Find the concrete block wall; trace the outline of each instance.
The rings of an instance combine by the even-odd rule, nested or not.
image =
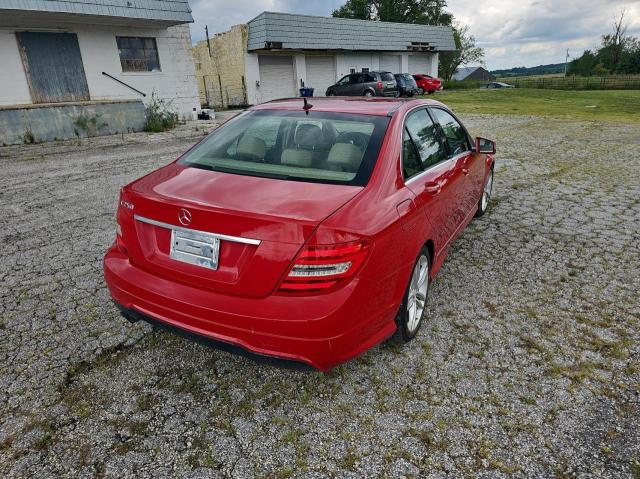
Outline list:
[[[145,112],[143,103],[139,100],[126,101],[81,102],[73,103],[33,105],[17,107],[0,107],[0,146],[24,143],[35,143],[76,138],[142,131],[145,120]]]
[[[246,25],[235,25],[227,32],[215,35],[210,39],[211,57],[206,40],[198,43],[193,49],[193,55],[196,68],[196,76],[198,81],[200,104],[215,107],[226,107],[243,105],[247,104],[246,89],[245,60],[248,31]]]

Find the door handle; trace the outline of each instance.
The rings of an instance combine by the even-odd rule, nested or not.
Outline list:
[[[468,175],[469,173],[469,169],[465,167],[462,168],[462,172],[464,175]]]
[[[434,182],[429,182],[425,184],[425,189],[424,187],[425,192],[431,195],[436,195],[440,193],[442,189],[442,187],[440,183]]]

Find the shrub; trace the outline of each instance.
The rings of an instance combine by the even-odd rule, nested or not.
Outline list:
[[[158,98],[156,94],[152,92],[152,97],[145,109],[145,120],[144,131],[151,132],[162,132],[171,129],[176,126],[179,120],[178,114],[170,109],[170,103],[165,102],[165,100]]]

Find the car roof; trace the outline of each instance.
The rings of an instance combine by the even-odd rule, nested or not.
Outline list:
[[[434,100],[430,100],[399,98],[375,98],[353,97],[312,97],[307,99],[309,104],[312,105],[312,111],[385,116],[391,116],[404,105],[410,107],[422,105],[429,106],[443,106],[443,104]],[[288,98],[275,100],[252,107],[251,110],[286,110],[291,111],[302,110],[304,103],[303,98]]]

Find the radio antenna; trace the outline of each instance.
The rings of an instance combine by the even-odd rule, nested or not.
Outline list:
[[[303,100],[304,104],[303,109],[306,113],[308,115],[310,110],[313,108],[313,105],[309,103],[306,97],[304,97]]]

